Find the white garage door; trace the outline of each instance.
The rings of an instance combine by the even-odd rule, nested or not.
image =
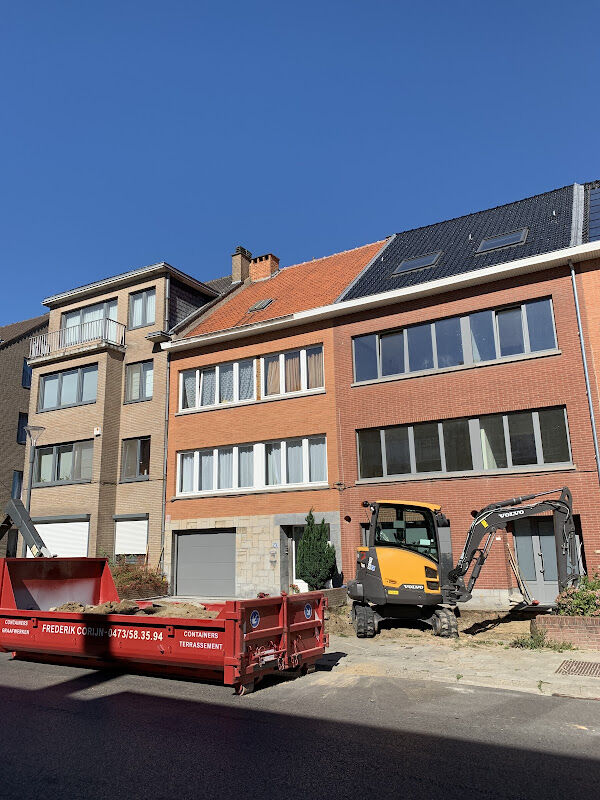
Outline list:
[[[205,531],[193,531],[177,534],[176,591],[178,595],[198,595],[208,597],[231,597],[235,595],[235,549],[236,536],[234,530],[209,530]]]
[[[61,557],[84,557],[88,556],[89,521],[75,521],[71,522],[38,523],[34,526],[52,554]],[[32,557],[31,551],[27,547],[27,557]]]
[[[148,519],[139,519],[137,520],[117,520],[115,523],[115,555],[145,555],[147,550],[148,526]]]

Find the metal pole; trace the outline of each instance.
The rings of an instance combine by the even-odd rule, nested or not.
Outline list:
[[[35,448],[33,444],[30,439],[29,462],[29,472],[27,492],[26,502],[25,507],[28,512],[30,511],[31,499],[32,485],[34,464],[35,452]]]

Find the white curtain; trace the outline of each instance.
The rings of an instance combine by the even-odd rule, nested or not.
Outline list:
[[[220,366],[219,371],[219,403],[226,403],[233,402],[234,398],[233,373],[233,364],[225,364]]]
[[[251,444],[250,446],[240,446],[238,449],[238,487],[252,487],[254,483],[253,476],[254,468],[254,448]]]
[[[308,389],[322,388],[324,384],[323,365],[323,348],[321,347],[307,349],[307,365]]]
[[[296,439],[294,440],[288,440],[286,444],[287,476],[287,483],[297,484],[303,482],[303,468],[302,439]]]
[[[146,318],[145,323],[150,324],[154,323],[155,319],[155,306],[156,302],[155,297],[156,297],[154,288],[146,293]]]
[[[213,451],[211,450],[200,452],[200,465],[199,488],[202,491],[213,490]]]
[[[143,293],[138,293],[130,296],[130,327],[138,327],[142,325],[143,321]]]
[[[310,482],[325,482],[327,478],[326,447],[326,442],[325,437],[317,437],[309,439],[309,460]]]
[[[267,485],[277,485],[281,483],[281,446],[279,442],[267,444],[265,447],[266,457],[266,481]]]
[[[51,376],[46,376],[41,379],[43,383],[42,406],[43,410],[54,408],[58,405],[58,384],[59,380],[58,375],[53,375]]]
[[[233,484],[233,448],[224,448],[218,450],[218,488],[223,489],[232,488]]]
[[[252,360],[239,362],[239,400],[245,400],[252,399],[254,395],[254,365]]]
[[[202,375],[201,406],[215,405],[215,367],[203,370]]]
[[[92,476],[93,456],[93,442],[82,442],[74,445],[74,461],[73,478],[76,480],[91,480]]]
[[[96,400],[97,394],[98,366],[84,369],[82,377],[82,402],[92,402]]]
[[[180,492],[190,492],[194,490],[193,480],[194,453],[185,453],[181,455],[180,470]]]
[[[145,384],[144,389],[144,395],[146,399],[152,398],[153,394],[153,363],[148,364],[144,365],[144,380]]]
[[[140,400],[140,379],[141,365],[137,364],[128,367],[127,372],[127,400]]]
[[[182,403],[182,408],[187,409],[196,407],[196,371],[194,370],[183,372]]]

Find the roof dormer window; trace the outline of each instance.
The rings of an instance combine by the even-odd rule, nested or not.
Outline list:
[[[396,275],[404,272],[418,269],[435,265],[442,254],[442,251],[436,251],[424,255],[402,260],[393,272],[392,275]]]
[[[476,253],[481,253],[517,245],[524,244],[527,238],[528,232],[528,228],[524,228],[512,232],[496,236],[484,238],[477,249]]]

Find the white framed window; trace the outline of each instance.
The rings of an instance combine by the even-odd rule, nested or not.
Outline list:
[[[564,406],[553,407],[480,416],[359,430],[357,436],[359,479],[375,479],[400,478],[412,475],[498,471],[540,466],[571,466],[572,460],[566,411]]]
[[[220,493],[264,491],[280,488],[290,488],[308,486],[327,486],[327,459],[326,436],[320,435],[181,452],[178,455],[177,478],[177,496]]]
[[[557,342],[551,298],[546,297],[496,309],[489,309],[462,316],[451,317],[394,330],[366,334],[353,338],[354,382],[371,382],[405,374],[428,372],[466,365],[480,364],[556,350]]]
[[[262,392],[262,397],[267,398],[304,393],[324,389],[324,377],[323,344],[313,346],[285,352],[267,355],[261,358]]]
[[[198,369],[185,370],[180,372],[179,400],[179,411],[195,410],[256,401],[256,359],[251,358]]]

